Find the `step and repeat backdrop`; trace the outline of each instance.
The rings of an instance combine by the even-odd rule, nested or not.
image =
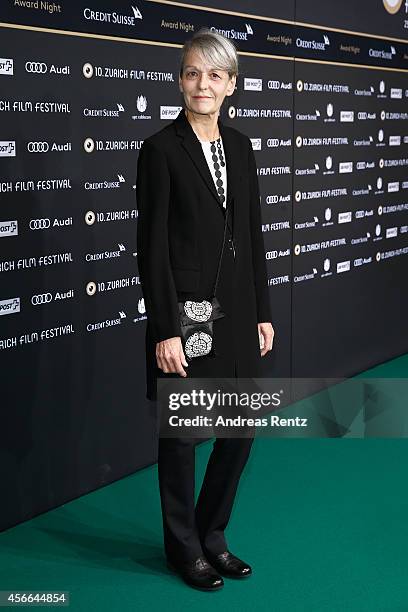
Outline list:
[[[408,250],[408,7],[398,0],[328,3],[285,2],[231,0],[188,3],[148,1],[52,2],[7,0],[0,6],[0,350],[3,419],[0,431],[1,477],[4,495],[0,516],[1,530],[128,474],[156,460],[155,415],[145,398],[144,344],[146,312],[138,274],[136,244],[137,217],[135,185],[138,152],[145,138],[175,118],[183,105],[177,85],[181,44],[204,25],[233,39],[240,51],[241,69],[235,94],[226,100],[221,119],[250,136],[257,161],[261,194],[262,226],[276,340],[263,375],[274,377],[347,377],[408,350],[406,314],[408,292],[405,281]]]

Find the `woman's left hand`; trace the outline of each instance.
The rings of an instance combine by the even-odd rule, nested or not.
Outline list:
[[[265,356],[268,352],[272,350],[274,335],[274,330],[270,322],[263,322],[258,324],[258,329],[259,341],[260,345],[261,357]]]

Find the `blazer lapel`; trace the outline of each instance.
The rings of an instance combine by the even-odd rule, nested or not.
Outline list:
[[[224,215],[224,209],[221,203],[209,168],[200,143],[185,114],[184,109],[182,109],[177,117],[174,121],[174,125],[177,133],[182,139],[182,145],[189,154],[197,169],[216,201]],[[227,207],[231,206],[233,199],[233,189],[236,179],[236,166],[233,162],[235,155],[228,133],[219,118],[218,124],[224,147],[226,159],[227,173]]]

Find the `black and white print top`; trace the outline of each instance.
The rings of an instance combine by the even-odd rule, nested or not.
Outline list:
[[[216,189],[219,195],[220,201],[224,208],[226,208],[227,190],[227,177],[225,155],[221,135],[219,138],[213,141],[204,141],[199,139],[206,159],[212,175]]]

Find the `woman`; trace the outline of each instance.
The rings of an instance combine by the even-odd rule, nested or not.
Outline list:
[[[223,124],[218,117],[224,98],[234,93],[238,71],[238,56],[234,46],[227,38],[203,28],[186,42],[182,51],[179,86],[184,99],[184,107],[173,122],[144,141],[139,154],[137,181],[138,222],[137,241],[139,271],[147,314],[146,347],[147,397],[155,401],[157,377],[260,377],[259,365],[262,357],[272,349],[273,335],[269,305],[256,164],[250,138]],[[222,576],[243,577],[251,575],[251,567],[228,550],[224,534],[231,512],[240,476],[248,458],[253,438],[216,438],[196,507],[194,501],[195,438],[159,438],[158,470],[163,519],[164,545],[168,566],[179,573],[190,586],[213,591],[223,586]],[[187,363],[181,338],[178,303],[187,299],[202,300],[211,296],[223,239],[225,215],[228,208],[227,236],[220,269],[217,296],[226,317],[213,321],[213,340],[215,354],[194,358]]]

